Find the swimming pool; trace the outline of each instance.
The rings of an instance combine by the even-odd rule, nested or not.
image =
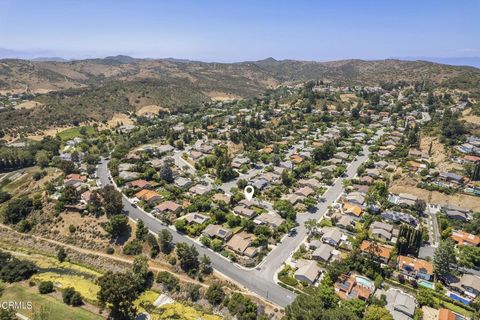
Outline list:
[[[451,293],[450,292],[449,297],[466,305],[469,305],[470,303],[470,301],[464,298],[453,293]]]
[[[418,285],[421,286],[431,289],[434,289],[435,287],[434,283],[432,282],[431,282],[424,280],[420,280],[419,282],[418,280]]]
[[[367,278],[362,276],[356,275],[356,279],[355,277],[357,283],[366,287],[373,291],[375,289],[374,282],[371,280]]]

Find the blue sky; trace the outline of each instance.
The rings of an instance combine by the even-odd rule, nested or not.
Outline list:
[[[169,57],[193,59],[208,61],[237,61],[262,59],[270,56],[279,59],[328,60],[350,58],[373,59],[395,57],[480,57],[480,0],[415,0],[302,1],[262,0],[213,1],[207,0],[188,1],[176,0],[169,1],[137,0],[41,0],[0,0],[0,48],[36,55],[60,56],[71,58],[100,57],[115,54],[126,54],[138,57]]]

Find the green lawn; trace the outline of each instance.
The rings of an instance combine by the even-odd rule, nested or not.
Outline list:
[[[95,130],[94,130],[93,126],[86,126],[82,127],[78,127],[68,129],[63,131],[59,133],[58,134],[62,141],[66,141],[74,138],[82,136],[80,132],[80,128],[85,128],[86,130],[87,135],[91,135],[95,134]]]
[[[33,307],[31,311],[27,309],[19,311],[19,313],[31,318],[35,313],[40,311],[43,306],[49,315],[48,320],[83,320],[102,319],[101,317],[90,312],[82,308],[68,306],[56,298],[50,295],[41,295],[37,292],[37,288],[27,288],[17,283],[6,288],[1,298],[4,301],[15,301],[32,302]]]

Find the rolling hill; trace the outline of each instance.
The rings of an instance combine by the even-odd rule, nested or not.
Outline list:
[[[41,103],[42,107],[25,110],[5,110],[0,113],[0,121],[4,129],[16,128],[28,132],[47,127],[71,124],[73,120],[79,121],[108,119],[116,112],[132,111],[146,105],[153,104],[168,108],[184,104],[195,104],[224,96],[239,97],[250,97],[262,94],[264,90],[286,84],[315,79],[332,81],[348,84],[376,85],[383,82],[408,81],[426,81],[440,85],[470,90],[480,94],[480,68],[452,66],[420,61],[380,60],[376,61],[348,60],[324,62],[285,60],[280,61],[270,58],[264,60],[234,63],[209,63],[194,61],[170,59],[137,59],[126,56],[113,56],[102,59],[94,59],[67,61],[35,61],[15,59],[0,59],[0,92],[23,92],[27,91],[38,94],[34,99]]]

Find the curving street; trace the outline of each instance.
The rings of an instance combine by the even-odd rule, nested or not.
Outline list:
[[[327,211],[328,207],[344,192],[343,183],[344,179],[354,177],[359,166],[367,160],[370,154],[367,144],[363,148],[363,155],[357,157],[347,168],[346,177],[337,179],[324,195],[325,201],[318,204],[314,213],[297,214],[298,227],[297,225],[295,235],[285,237],[282,242],[273,249],[264,259],[258,268],[250,269],[243,268],[231,262],[222,256],[200,245],[183,234],[172,232],[174,242],[185,242],[194,245],[201,255],[205,254],[211,259],[212,265],[216,271],[252,292],[275,304],[284,307],[291,303],[295,299],[296,294],[278,285],[275,281],[275,274],[281,268],[283,264],[305,239],[307,235],[307,231],[304,226],[304,222],[309,219],[321,219]],[[123,195],[123,202],[125,210],[132,219],[142,219],[147,227],[153,232],[157,233],[162,229],[173,230],[162,224],[159,220],[137,208],[133,207],[127,198]],[[107,167],[108,161],[103,159],[98,167],[98,176],[103,186],[111,184]],[[384,132],[381,128],[375,135],[374,140],[378,139]]]

